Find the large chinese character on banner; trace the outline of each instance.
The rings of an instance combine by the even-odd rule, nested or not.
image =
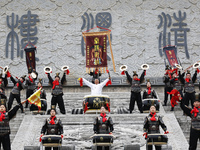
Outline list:
[[[106,31],[98,32],[83,32],[82,35],[86,44],[86,72],[90,72],[90,68],[99,68],[101,72],[105,72],[105,69],[107,69],[107,37],[108,35],[108,39],[110,47],[111,55],[113,64],[114,72],[116,72],[112,50],[110,38],[110,30]]]

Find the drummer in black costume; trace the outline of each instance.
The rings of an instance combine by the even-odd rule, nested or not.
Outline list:
[[[112,133],[114,129],[113,127],[113,123],[112,118],[107,116],[105,112],[106,110],[104,106],[102,106],[100,110],[101,113],[100,116],[95,118],[94,123],[94,127],[93,129],[95,134],[112,134]],[[98,146],[97,149],[98,150],[102,150],[102,147]],[[105,147],[105,150],[108,150],[109,148],[110,147]]]
[[[55,109],[51,109],[50,113],[51,117],[46,119],[41,131],[41,137],[45,135],[45,134],[48,135],[60,135],[62,139],[63,137],[63,127],[62,123],[60,119],[56,117],[56,113]],[[51,150],[51,147],[45,147],[45,150]],[[58,150],[58,147],[53,147],[53,150]]]
[[[147,90],[144,90],[143,95],[143,99],[150,99],[154,98],[157,99],[157,96],[154,90],[151,89],[151,83],[149,79],[147,81]]]
[[[167,130],[167,128],[162,119],[162,117],[157,115],[156,112],[156,108],[153,104],[150,108],[150,113],[146,118],[145,116],[144,125],[144,129],[143,127],[144,132],[143,137],[144,135],[146,139],[148,135],[149,134],[153,134],[157,133],[159,134],[160,132],[159,127],[160,125],[165,132],[165,134],[170,133]],[[147,145],[147,150],[152,150],[152,145]],[[161,146],[155,145],[156,150],[161,150]]]

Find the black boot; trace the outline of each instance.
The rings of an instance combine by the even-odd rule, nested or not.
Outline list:
[[[174,111],[174,106],[173,108],[172,106],[170,111]]]

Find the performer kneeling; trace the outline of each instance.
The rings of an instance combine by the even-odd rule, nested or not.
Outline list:
[[[9,133],[10,135],[10,130],[9,121],[15,116],[17,112],[20,107],[20,106],[26,102],[26,100],[20,103],[21,105],[17,105],[12,109],[7,112],[6,113],[6,109],[5,105],[0,105],[0,148],[1,146],[1,142],[3,146],[3,148],[5,150],[11,150],[10,138]]]
[[[143,99],[153,98],[157,99],[157,97],[155,91],[151,89],[151,84],[150,80],[147,80],[147,90],[148,91],[144,90],[143,95]]]
[[[156,108],[153,104],[150,108],[150,114],[145,118],[144,123],[144,129],[143,127],[144,132],[143,137],[144,135],[146,139],[149,133],[150,134],[160,133],[159,127],[160,125],[165,132],[165,134],[170,133],[167,130],[167,128],[162,119],[162,117],[157,115],[156,112]],[[147,145],[147,150],[152,150],[152,145]],[[156,150],[161,150],[161,146],[155,145]]]
[[[189,150],[196,150],[197,148],[197,143],[199,138],[200,140],[200,98],[196,99],[195,99],[193,104],[194,106],[194,108],[193,109],[188,107],[186,104],[188,103],[183,99],[181,100],[180,98],[181,102],[181,107],[184,113],[191,118],[191,124],[190,133],[189,146]]]
[[[104,106],[102,106],[100,112],[101,112],[100,116],[95,118],[94,123],[94,127],[93,129],[95,134],[112,134],[113,130],[114,130],[113,125],[113,123],[112,118],[107,116],[105,112],[106,110]],[[97,149],[98,150],[102,150],[102,147],[98,146]],[[109,149],[108,145],[106,148],[105,146],[105,150]]]
[[[63,126],[61,120],[55,116],[56,114],[56,113],[55,109],[51,109],[50,113],[51,117],[46,119],[41,131],[41,137],[45,135],[43,134],[50,135],[61,135],[61,138],[63,138]],[[45,150],[51,150],[51,147],[45,147]],[[53,147],[53,150],[58,150],[58,147]]]

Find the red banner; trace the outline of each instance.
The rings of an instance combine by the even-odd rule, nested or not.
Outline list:
[[[174,64],[179,64],[177,58],[176,53],[176,49],[173,45],[172,47],[165,47],[164,50],[166,57],[167,58],[170,65],[170,66],[174,67],[176,65]]]
[[[87,36],[86,39],[86,67],[90,68],[103,67],[107,67],[107,35],[99,35],[95,36]]]
[[[27,68],[30,69],[28,68],[35,69],[36,68],[35,57],[35,52],[36,48],[35,47],[33,48],[28,48],[24,49],[26,53],[26,58]]]

